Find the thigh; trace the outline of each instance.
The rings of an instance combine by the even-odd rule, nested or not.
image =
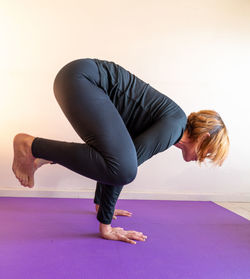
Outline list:
[[[82,140],[93,147],[106,156],[111,156],[115,154],[119,157],[122,154],[131,159],[132,157],[136,159],[136,152],[133,142],[123,121],[119,113],[107,94],[98,86],[99,78],[98,69],[87,58],[73,61],[62,68],[56,76],[54,84],[54,94],[63,112],[71,124]]]

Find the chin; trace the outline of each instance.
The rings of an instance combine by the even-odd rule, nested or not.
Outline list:
[[[197,161],[197,159],[193,157],[183,157],[186,162]]]

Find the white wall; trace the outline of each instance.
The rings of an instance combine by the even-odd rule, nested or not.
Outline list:
[[[22,132],[41,137],[66,141],[82,142],[63,114],[53,95],[52,85],[55,75],[62,66],[74,59],[89,57],[110,60],[123,66],[177,102],[187,114],[202,109],[213,109],[219,112],[228,128],[231,144],[229,157],[221,168],[200,167],[194,163],[187,163],[183,161],[180,150],[175,147],[157,155],[140,166],[137,178],[124,188],[122,197],[139,198],[250,201],[249,162],[250,122],[249,111],[250,29],[250,0],[127,0],[84,1],[76,0],[57,0],[17,1],[2,0],[0,4],[0,31],[1,35],[0,54],[0,125],[1,129],[0,162],[0,195],[9,196],[93,197],[95,181],[83,177],[59,165],[45,166],[37,171],[35,175],[36,186],[33,190],[20,186],[11,169],[13,153],[12,140],[15,134]]]

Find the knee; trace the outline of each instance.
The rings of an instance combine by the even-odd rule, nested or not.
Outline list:
[[[128,164],[122,164],[120,163],[118,168],[117,165],[114,169],[114,166],[110,167],[109,165],[109,170],[110,174],[109,176],[110,184],[115,185],[125,185],[131,183],[135,178],[137,174],[137,161],[132,161]]]
[[[78,60],[75,60],[68,63],[61,68],[56,75],[54,80],[53,87],[54,95],[56,98],[63,93],[64,93],[69,90],[68,86],[72,86],[71,82],[74,75],[78,73],[77,70],[77,66]]]
[[[137,166],[126,166],[125,168],[121,169],[120,174],[118,179],[119,179],[121,185],[125,185],[130,183],[136,178],[137,172]]]

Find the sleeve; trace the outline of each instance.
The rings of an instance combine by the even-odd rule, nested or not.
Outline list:
[[[116,185],[117,186],[104,184],[97,182],[96,192],[95,197],[95,203],[99,204],[99,209],[97,215],[97,217],[98,221],[104,224],[111,224],[115,208],[116,203],[122,190],[123,186],[119,185],[120,186]]]
[[[100,202],[102,190],[102,184],[99,182],[96,183],[96,188],[95,192],[94,201],[95,204],[100,205]]]

